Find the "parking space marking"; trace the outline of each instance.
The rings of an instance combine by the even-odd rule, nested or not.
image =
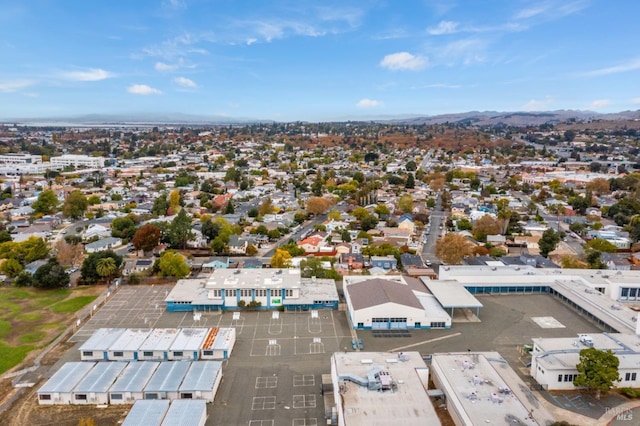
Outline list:
[[[307,395],[293,395],[293,408],[316,408],[316,394],[309,394]]]
[[[318,422],[317,418],[296,418],[292,420],[292,426],[317,426]]]
[[[270,320],[269,324],[268,333],[271,335],[278,335],[282,333],[283,325],[283,323],[282,318],[276,317],[271,317]]]
[[[269,340],[269,343],[266,348],[265,356],[279,356],[281,353],[281,346],[276,342],[278,341],[274,339],[270,339],[272,340]]]
[[[278,377],[276,376],[265,376],[267,377],[259,376],[261,377],[256,377],[255,389],[270,388],[275,388],[277,387]]]
[[[316,334],[322,332],[322,328],[321,319],[316,315],[314,318],[313,316],[308,318],[308,332],[312,334]]]
[[[295,387],[310,386],[314,386],[315,384],[315,376],[313,375],[294,375],[293,380],[293,386]]]
[[[276,396],[265,396],[263,397],[253,397],[252,406],[252,410],[274,410],[276,405]]]
[[[324,345],[319,337],[315,337],[317,338],[313,338],[313,342],[309,344],[309,353],[312,354],[325,353]]]
[[[273,426],[274,424],[274,420],[270,419],[272,420],[250,420],[249,422],[249,426]]]

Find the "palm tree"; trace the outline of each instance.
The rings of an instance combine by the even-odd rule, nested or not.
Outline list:
[[[114,258],[110,257],[106,257],[98,260],[96,267],[96,271],[98,275],[102,277],[107,279],[107,284],[109,284],[111,276],[117,272],[117,269]]]

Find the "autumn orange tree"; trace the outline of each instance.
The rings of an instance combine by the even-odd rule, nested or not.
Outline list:
[[[329,208],[335,204],[335,199],[331,198],[323,197],[310,197],[307,201],[306,206],[306,210],[308,214],[315,214],[313,215],[321,214],[327,211]]]
[[[436,241],[436,254],[444,263],[456,265],[461,263],[462,259],[473,254],[473,245],[465,236],[458,234],[452,233],[444,236]]]
[[[150,224],[146,224],[137,230],[132,240],[135,250],[142,250],[145,252],[149,252],[153,250],[158,244],[160,240],[161,234],[161,230],[157,226]]]
[[[487,235],[495,235],[501,233],[502,228],[499,222],[495,219],[488,215],[486,215],[481,218],[475,221],[473,228],[473,236],[476,241],[486,242]]]

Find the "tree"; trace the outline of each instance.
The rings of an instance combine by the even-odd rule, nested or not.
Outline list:
[[[12,237],[10,233],[6,230],[2,230],[1,232],[0,230],[0,244],[6,242],[12,241]]]
[[[327,209],[333,205],[332,201],[327,198],[321,197],[310,197],[307,201],[306,205],[306,209],[307,213],[315,215],[324,213]]]
[[[162,276],[166,276],[175,277],[179,279],[183,278],[189,275],[190,271],[190,268],[186,261],[186,258],[182,255],[174,251],[170,250],[163,253],[159,261],[159,268]]]
[[[367,231],[373,229],[377,226],[378,222],[378,220],[375,216],[371,215],[368,215],[361,220],[360,223],[362,230],[366,232]]]
[[[602,167],[602,164],[598,162],[594,161],[589,164],[589,168],[590,172],[596,173],[601,171]]]
[[[456,221],[456,225],[457,229],[461,231],[468,230],[472,230],[473,228],[473,224],[465,217],[461,218]]]
[[[612,243],[602,238],[594,238],[586,243],[584,246],[585,250],[595,250],[600,252],[615,253],[617,252],[617,247]]]
[[[132,240],[135,250],[143,250],[143,252],[149,252],[156,248],[160,242],[161,234],[161,230],[157,226],[150,224],[145,224],[136,231]]]
[[[100,258],[96,263],[96,273],[101,277],[106,279],[108,284],[112,276],[116,273],[118,269],[115,263],[115,259],[111,257]]]
[[[586,260],[588,265],[590,269],[606,269],[607,267],[606,263],[602,260],[601,256],[601,252],[595,250],[591,250],[586,253]]]
[[[62,212],[64,216],[69,217],[73,219],[78,219],[82,217],[87,209],[89,204],[87,198],[82,192],[78,190],[74,190],[69,194],[62,207]]]
[[[587,264],[573,256],[569,255],[563,255],[560,262],[562,268],[569,269],[585,269],[587,266]]]
[[[597,178],[592,180],[586,184],[586,188],[590,191],[597,196],[608,194],[610,191],[610,185],[609,180],[602,178]]]
[[[499,222],[488,214],[476,220],[473,226],[473,236],[476,241],[486,242],[487,235],[496,235],[501,233],[502,228]]]
[[[413,173],[408,173],[405,183],[405,188],[408,189],[413,189],[415,186],[415,179]]]
[[[375,208],[374,209],[374,213],[375,213],[379,216],[389,215],[390,213],[390,211],[387,205],[385,204],[377,204]]]
[[[579,374],[574,380],[574,386],[583,387],[590,391],[596,391],[596,399],[599,400],[602,392],[607,392],[613,387],[615,382],[621,380],[618,373],[619,359],[611,350],[600,350],[592,347],[580,350],[580,360],[576,367]]]
[[[0,267],[0,271],[4,274],[11,278],[15,278],[21,273],[23,272],[23,267],[18,260],[10,258],[5,260]]]
[[[258,254],[258,250],[253,244],[249,244],[246,249],[245,253],[249,256],[254,256]]]
[[[169,204],[167,200],[167,194],[163,193],[155,199],[153,205],[152,209],[152,213],[156,216],[162,216],[166,215],[169,207]]]
[[[451,264],[455,265],[461,263],[462,259],[473,254],[473,244],[465,237],[463,235],[452,233],[453,234],[448,234],[436,241],[436,254],[441,260],[447,264]]]
[[[174,213],[178,211],[180,209],[181,203],[181,195],[179,190],[175,189],[170,192],[169,197],[169,206]]]
[[[25,271],[23,271],[18,275],[14,281],[14,285],[18,287],[24,287],[31,286],[32,284],[32,277],[30,273]]]
[[[66,266],[80,265],[84,254],[84,246],[81,244],[71,244],[61,239],[56,245],[56,252],[57,250],[56,258],[61,265]]]
[[[53,191],[48,189],[41,192],[35,202],[31,204],[31,206],[35,212],[44,215],[55,214],[59,201],[57,197]]]
[[[269,214],[273,212],[273,204],[271,198],[268,197],[259,205],[258,210],[259,216],[263,216],[267,214]]]
[[[122,256],[117,255],[114,251],[110,250],[100,251],[101,252],[90,253],[85,259],[81,268],[81,282],[85,284],[94,284],[100,281],[102,277],[97,273],[96,267],[99,260],[103,258],[113,258],[116,268],[119,270],[123,260]]]
[[[97,195],[91,195],[87,200],[88,205],[96,205],[101,203],[102,202],[99,196]]]
[[[560,235],[552,229],[546,229],[543,233],[538,243],[540,251],[540,254],[544,257],[548,257],[549,253],[552,252],[560,241]]]
[[[191,219],[183,208],[172,221],[168,231],[169,241],[172,246],[178,248],[185,249],[188,241],[195,237],[192,231],[192,226]]]
[[[136,223],[132,215],[128,215],[124,217],[119,217],[112,220],[111,226],[111,235],[114,237],[129,240],[135,235],[136,231]]]
[[[275,253],[272,257],[270,262],[271,268],[290,268],[292,265],[291,261],[292,257],[287,250],[280,249],[276,249]]]
[[[411,213],[413,210],[413,197],[409,194],[404,194],[399,198],[398,203],[398,209],[403,212],[406,213]]]
[[[332,210],[328,213],[328,219],[330,220],[339,221],[341,218],[341,212],[338,210],[334,210],[336,209]]]
[[[211,244],[211,248],[213,252],[218,253],[223,253],[226,251],[227,245],[224,239],[220,236],[216,236],[213,240]]]
[[[69,276],[61,265],[57,261],[55,258],[51,258],[47,263],[39,267],[35,272],[32,278],[32,285],[37,288],[48,289],[67,287],[70,281]]]

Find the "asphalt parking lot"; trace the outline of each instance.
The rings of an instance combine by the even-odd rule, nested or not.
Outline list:
[[[351,344],[352,334],[344,311],[318,311],[317,318],[309,311],[302,312],[242,311],[238,319],[234,319],[232,312],[203,312],[199,321],[195,321],[192,313],[169,313],[164,311],[162,300],[171,286],[133,286],[120,289],[74,336],[75,341],[82,342],[96,329],[102,327],[237,327],[237,341],[230,358],[223,367],[223,380],[213,405],[209,407],[208,425],[299,426],[326,424],[323,396],[320,390],[321,376],[330,372],[329,360],[332,352],[344,350],[353,351]],[[365,351],[417,351],[426,356],[434,352],[475,351],[497,350],[528,384],[528,358],[519,348],[535,337],[572,337],[578,333],[599,332],[599,328],[557,300],[547,295],[479,296],[484,306],[479,312],[480,322],[455,322],[449,330],[409,330],[409,337],[374,337],[374,332],[359,330],[356,337],[362,339]],[[570,404],[565,399],[549,397],[549,401],[566,408],[595,418],[606,407],[594,407],[590,404]],[[69,355],[68,360],[79,357],[75,348]]]

